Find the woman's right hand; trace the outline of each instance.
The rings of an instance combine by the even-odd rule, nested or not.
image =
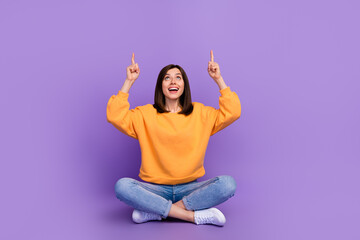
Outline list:
[[[127,67],[127,75],[126,80],[127,80],[133,83],[139,76],[140,72],[140,71],[139,67],[137,63],[135,63],[135,57],[133,52],[132,56],[132,60],[131,58],[132,63],[131,65]]]

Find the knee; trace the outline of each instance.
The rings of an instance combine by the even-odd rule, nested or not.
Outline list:
[[[117,198],[121,199],[125,197],[126,199],[126,196],[129,192],[130,187],[134,184],[135,180],[130,178],[122,178],[118,180],[115,185],[115,191]]]
[[[220,193],[224,195],[224,197],[231,197],[235,194],[236,188],[237,187],[235,179],[231,176],[225,175],[221,176],[219,176],[218,179],[219,182],[221,187],[220,188]]]

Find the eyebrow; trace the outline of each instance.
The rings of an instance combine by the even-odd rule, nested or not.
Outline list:
[[[177,73],[174,75],[181,75],[181,73]],[[167,74],[164,76],[169,75],[171,74]]]

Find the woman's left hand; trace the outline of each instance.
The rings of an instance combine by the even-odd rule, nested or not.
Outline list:
[[[214,81],[218,82],[221,78],[220,69],[218,63],[214,62],[214,57],[212,49],[210,52],[210,56],[211,58],[209,62],[208,63],[208,72],[210,76]]]

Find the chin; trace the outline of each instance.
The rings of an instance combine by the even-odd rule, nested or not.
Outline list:
[[[179,99],[181,97],[179,96],[171,96],[169,97],[168,98],[168,99],[175,100]]]
[[[183,93],[183,92],[180,94],[175,94],[177,95],[172,94],[168,93],[170,94],[164,94],[167,99],[174,100],[180,99],[180,98]]]

